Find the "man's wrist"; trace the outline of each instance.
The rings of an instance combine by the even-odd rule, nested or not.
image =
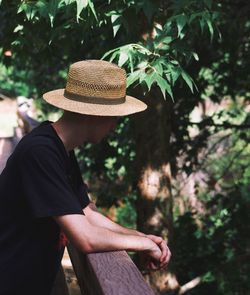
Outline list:
[[[136,234],[143,237],[147,237],[147,235],[139,231],[135,230],[134,229],[135,234]]]
[[[140,250],[145,251],[151,251],[155,249],[156,245],[153,241],[146,237],[141,237],[142,239],[142,249]]]

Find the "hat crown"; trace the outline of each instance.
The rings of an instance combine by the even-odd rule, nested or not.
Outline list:
[[[66,87],[66,91],[70,93],[90,97],[104,97],[112,99],[124,97],[126,94],[126,74],[125,70],[121,68],[116,65],[106,61],[100,60],[85,60],[74,63],[70,67]]]
[[[62,89],[53,90],[43,94],[43,98],[49,103],[62,109],[82,114],[101,116],[120,116],[127,115],[142,111],[147,108],[146,104],[136,98],[126,95],[126,74],[125,70],[116,65],[106,61],[100,60],[85,60],[74,63],[70,66],[66,83],[66,87]]]

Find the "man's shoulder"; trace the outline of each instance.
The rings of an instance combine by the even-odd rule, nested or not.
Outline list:
[[[37,154],[42,153],[47,151],[48,153],[51,152],[55,154],[59,155],[62,153],[60,145],[58,145],[57,138],[56,138],[54,133],[50,131],[51,126],[41,124],[30,132],[30,133],[24,136],[18,144],[15,151],[18,154],[22,157],[26,157],[33,154]]]
[[[53,139],[53,138],[46,136],[42,134],[34,134],[36,135],[30,134],[28,134],[24,137],[23,137],[17,146],[17,151],[21,153],[27,153],[33,150],[46,149],[52,150],[56,150],[56,147],[55,142]]]

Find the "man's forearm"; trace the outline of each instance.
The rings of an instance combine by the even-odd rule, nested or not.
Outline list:
[[[146,235],[145,234],[133,229],[130,229],[122,226],[114,222],[96,210],[85,210],[87,211],[85,214],[90,223],[96,226],[100,227],[100,226],[108,229],[115,232],[124,234],[129,235],[143,236],[146,237]],[[95,209],[95,205],[91,205],[94,206],[92,209]]]
[[[92,243],[91,247],[93,252],[97,252],[119,250],[136,251],[140,251],[153,250],[154,246],[151,240],[145,237],[127,234],[118,233],[106,228],[94,226],[91,232],[91,236],[90,240]]]
[[[68,214],[70,215],[54,216],[54,218],[59,225],[62,229],[68,238],[77,248],[85,253],[101,252],[106,251],[120,250],[141,251],[150,251],[154,250],[156,245],[149,239],[145,237],[133,235],[129,235],[115,232],[109,229],[91,224],[88,219],[84,216],[79,214]]]

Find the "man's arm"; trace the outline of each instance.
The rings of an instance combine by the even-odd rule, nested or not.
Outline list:
[[[160,262],[161,252],[158,246],[151,240],[146,237],[131,235],[127,235],[114,232],[106,228],[96,226],[91,224],[86,217],[86,216],[78,214],[72,214],[68,215],[58,216],[53,216],[53,218],[58,224],[62,229],[68,238],[74,246],[84,253],[88,253],[110,251],[118,250],[137,251],[144,251],[148,252],[149,256],[155,260],[155,261]],[[162,265],[165,263],[163,261]]]
[[[84,208],[83,210],[89,222],[93,225],[102,227],[110,230],[114,232],[126,235],[132,235],[136,236],[145,237],[151,240],[152,241],[160,248],[161,252],[160,263],[161,261],[164,265],[164,261],[169,261],[171,254],[166,242],[162,237],[149,234],[148,235],[133,229],[129,229],[118,224],[114,222],[99,212],[98,211],[94,203],[91,201],[89,205]]]
[[[115,232],[124,234],[140,236],[147,237],[147,235],[143,233],[136,230],[127,228],[120,225],[114,222],[99,212],[98,211],[94,203],[91,201],[88,206],[86,206],[83,210],[89,222],[94,225],[106,228],[110,230]]]

